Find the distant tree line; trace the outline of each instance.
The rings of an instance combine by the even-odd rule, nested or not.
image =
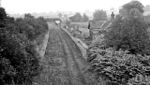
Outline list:
[[[106,11],[102,10],[96,10],[93,14],[93,19],[94,21],[107,20],[108,16],[107,18],[107,14]],[[77,13],[75,14],[69,18],[72,22],[85,22],[89,21],[89,17],[85,14],[83,14],[83,16],[79,13]]]
[[[83,17],[80,13],[76,13],[76,14],[70,17],[69,19],[73,22],[86,22],[90,19],[89,18],[86,14],[83,14]]]

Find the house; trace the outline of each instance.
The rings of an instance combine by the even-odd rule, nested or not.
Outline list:
[[[71,22],[70,25],[72,29],[73,27],[73,30],[72,31],[76,34],[80,36],[82,36],[82,38],[87,38],[89,34],[88,23],[89,22]]]
[[[59,18],[47,18],[48,23],[49,22],[53,22],[57,21],[61,22],[63,21]]]

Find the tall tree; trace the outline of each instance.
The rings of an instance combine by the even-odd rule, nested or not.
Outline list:
[[[149,55],[149,48],[150,48],[149,44],[150,42],[147,30],[147,26],[144,20],[143,13],[143,6],[140,2],[136,1],[131,1],[131,2],[124,5],[120,12],[120,15],[123,17],[117,17],[112,23],[111,30],[107,33],[106,33],[105,37],[107,41],[107,45],[115,47],[117,51],[118,50],[121,49],[128,50],[132,53],[136,54],[137,53],[144,54],[148,52]]]
[[[90,19],[89,18],[85,13],[82,18],[83,23],[84,22],[86,22]]]
[[[0,7],[0,27],[4,27],[5,26],[5,22],[7,14],[6,13],[4,8]]]
[[[143,12],[144,12],[143,8],[144,6],[138,1],[131,1],[131,2],[126,4],[122,6],[124,8],[120,9],[120,15],[121,15],[126,18],[130,19],[131,18],[137,18],[135,17],[139,18],[143,16]]]
[[[97,21],[102,20],[106,20],[107,18],[107,16],[106,11],[102,10],[96,10],[93,14],[93,20]]]
[[[71,17],[70,18],[71,21],[76,22],[80,22],[82,19],[82,17],[80,13],[77,13]]]
[[[149,75],[150,71],[148,68],[150,67],[150,63],[148,63],[150,59],[149,54],[150,56],[150,39],[148,35],[146,22],[145,24],[143,17],[143,12],[142,10],[143,8],[141,3],[137,1],[131,1],[123,6],[119,15],[117,15],[115,19],[112,22],[112,24],[108,31],[105,35],[104,38],[100,38],[99,44],[93,47],[93,49],[89,49],[88,59],[91,64],[91,68],[89,70],[96,75],[96,78],[99,79],[101,78],[106,80],[107,84],[105,85],[149,85],[149,81],[147,81],[147,75],[149,78],[150,74]],[[143,56],[139,54],[143,54],[145,56]]]

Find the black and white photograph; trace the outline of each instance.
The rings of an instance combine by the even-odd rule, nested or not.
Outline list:
[[[0,85],[150,85],[150,0],[0,0]]]

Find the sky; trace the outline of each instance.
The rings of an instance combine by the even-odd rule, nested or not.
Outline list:
[[[20,13],[18,14],[28,13],[32,13],[37,12],[35,13],[46,12],[53,12],[64,11],[69,12],[67,11],[74,12],[78,12],[93,11],[99,9],[109,10],[112,9],[117,9],[123,5],[124,4],[132,0],[2,0],[1,3],[2,7],[4,7],[7,12],[13,14]],[[144,5],[150,4],[150,0],[138,0]]]

